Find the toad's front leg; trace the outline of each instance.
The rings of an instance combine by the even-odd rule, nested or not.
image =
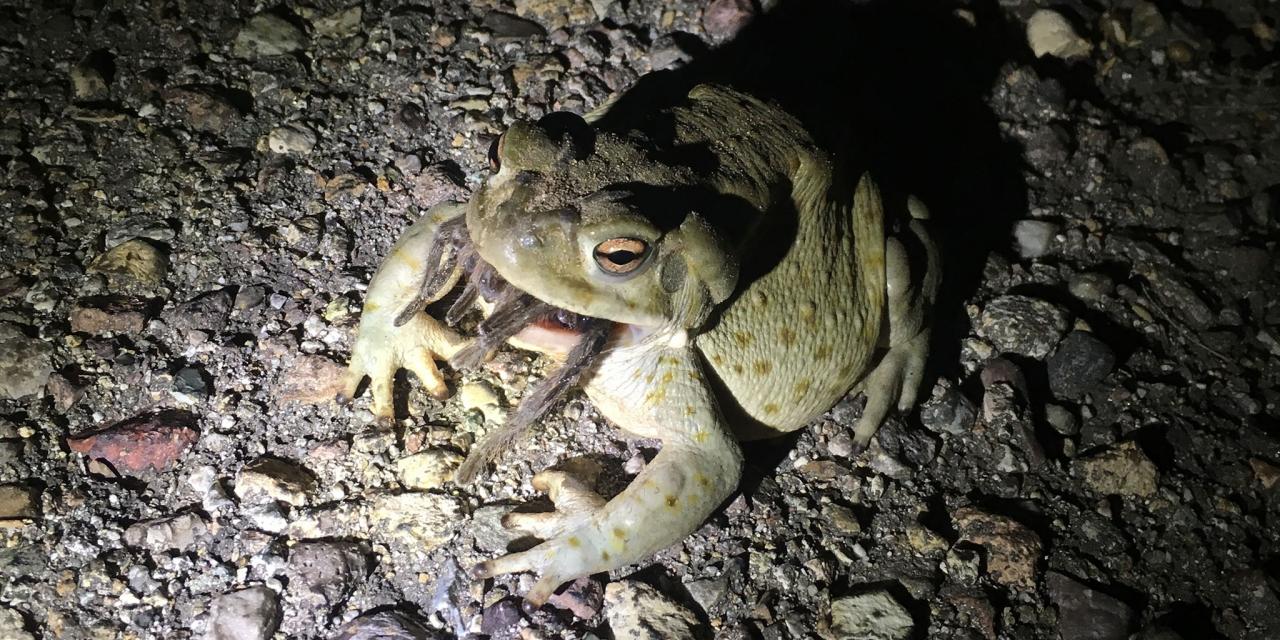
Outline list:
[[[506,523],[547,537],[545,542],[529,550],[478,564],[473,573],[477,578],[522,571],[536,571],[542,575],[525,599],[540,605],[563,583],[588,574],[607,571],[642,559],[687,537],[736,489],[741,471],[741,452],[718,409],[700,369],[698,357],[690,347],[660,348],[647,344],[618,349],[607,355],[589,382],[586,390],[603,414],[634,435],[662,439],[662,449],[624,491],[606,503],[562,474],[539,474],[534,486],[550,491],[559,511],[551,514],[511,514]]]
[[[422,304],[431,302],[446,294],[456,283],[460,273],[457,266],[438,245],[444,241],[443,232],[451,225],[461,224],[466,208],[464,204],[450,203],[431,208],[401,236],[370,282],[344,386],[338,401],[350,401],[365,376],[369,376],[373,412],[379,419],[393,416],[392,392],[394,376],[401,367],[411,370],[434,396],[447,396],[447,389],[434,361],[451,357],[466,341],[420,310]]]

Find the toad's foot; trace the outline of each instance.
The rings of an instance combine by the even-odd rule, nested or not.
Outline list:
[[[913,197],[908,200],[907,207],[911,217],[906,229],[900,236],[887,238],[885,248],[888,330],[885,335],[888,350],[876,366],[855,389],[866,393],[867,403],[854,431],[854,445],[857,450],[865,449],[895,401],[899,412],[906,413],[914,407],[929,351],[930,335],[928,312],[935,300],[940,279],[940,259],[938,250],[929,233],[928,224],[929,213],[921,201]]]
[[[642,559],[683,539],[703,522],[737,486],[741,468],[741,452],[720,415],[710,391],[703,382],[696,357],[687,349],[652,349],[643,345],[616,349],[608,354],[588,384],[588,393],[605,415],[638,436],[661,438],[663,448],[624,491],[606,502],[590,491],[590,483],[561,472],[545,472],[534,479],[534,486],[549,493],[558,510],[550,514],[509,514],[506,523],[537,534],[546,541],[529,550],[478,564],[472,572],[477,579],[527,570],[542,574],[525,598],[537,606],[545,602],[559,585],[582,576],[607,571]],[[644,379],[635,373],[651,372],[658,385],[650,388],[636,385]]]
[[[929,330],[922,330],[909,341],[892,347],[855,390],[864,392],[867,399],[863,412],[856,424],[853,437],[855,450],[860,452],[865,449],[895,403],[900,413],[907,413],[913,408],[923,375],[929,347]]]
[[[371,379],[372,409],[377,418],[393,417],[392,393],[394,376],[401,367],[411,370],[435,397],[447,397],[448,391],[434,361],[451,357],[467,342],[425,313],[413,311],[440,298],[452,288],[459,277],[460,269],[443,255],[441,234],[445,225],[459,225],[465,212],[465,205],[450,203],[433,207],[404,233],[370,282],[343,390],[338,396],[338,402],[351,401],[365,375]],[[428,277],[437,274],[445,277],[435,277],[427,284]],[[435,290],[424,291],[424,286]]]
[[[555,510],[550,512],[512,512],[503,517],[502,523],[504,527],[545,539],[552,539],[581,526],[598,512],[607,501],[590,488],[600,471],[599,466],[589,463],[580,465],[572,471],[546,470],[534,476],[531,481],[533,488],[548,495],[555,506]]]
[[[393,417],[393,383],[396,372],[402,368],[410,370],[434,397],[443,399],[448,396],[448,389],[434,361],[448,359],[468,342],[424,313],[418,313],[402,326],[395,327],[392,315],[372,313],[367,312],[362,319],[339,401],[348,402],[354,397],[363,378],[369,376],[373,414],[380,419]]]

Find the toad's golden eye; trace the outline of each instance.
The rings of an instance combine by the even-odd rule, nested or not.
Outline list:
[[[610,274],[623,275],[632,273],[642,265],[649,252],[649,247],[647,243],[639,239],[622,237],[609,239],[597,245],[594,250],[594,257],[600,268]]]
[[[505,135],[504,133],[493,140],[490,145],[488,151],[488,160],[491,170],[495,172],[499,171],[501,167],[500,156],[502,142]]]

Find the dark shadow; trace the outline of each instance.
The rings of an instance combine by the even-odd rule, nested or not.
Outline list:
[[[684,48],[694,58],[683,67],[645,76],[595,124],[602,129],[624,130],[643,121],[653,131],[650,115],[663,107],[680,104],[694,85],[710,82],[721,83],[780,105],[798,118],[837,162],[855,172],[869,171],[880,185],[889,217],[905,216],[906,197],[915,194],[931,209],[934,237],[942,245],[944,277],[935,313],[933,361],[957,368],[960,339],[967,333],[962,305],[977,289],[989,251],[1008,244],[1013,221],[1027,210],[1020,147],[1002,138],[996,117],[984,100],[1000,80],[1001,66],[1012,57],[1028,55],[1021,25],[1007,23],[995,1],[977,2],[972,9],[972,22],[949,6],[920,0],[865,2],[834,0],[784,0],[773,10],[759,17],[732,41],[707,52]],[[785,440],[748,450],[749,467],[774,466],[782,459],[771,454]],[[723,408],[731,420],[736,412],[732,406]],[[762,272],[743,273],[744,281]]]
[[[921,0],[866,2],[831,0],[784,0],[776,9],[758,18],[733,40],[712,51],[697,54],[683,68],[644,76],[597,125],[603,128],[625,127],[662,106],[681,103],[690,88],[704,82],[719,82],[781,105],[800,119],[821,145],[857,171],[864,167],[877,179],[890,212],[902,212],[908,193],[920,197],[933,213],[935,238],[942,239],[945,275],[937,315],[940,320],[961,317],[960,305],[977,288],[986,256],[992,248],[1007,245],[1012,222],[1027,209],[1019,147],[1001,138],[996,117],[983,100],[997,82],[1002,64],[1016,55],[1026,55],[1020,26],[1006,22],[995,2],[978,2],[973,8],[973,25],[945,5]],[[935,327],[937,362],[957,362],[958,344],[966,329],[944,320]]]

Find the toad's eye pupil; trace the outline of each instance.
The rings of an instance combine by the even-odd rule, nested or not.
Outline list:
[[[494,171],[499,171],[501,167],[500,156],[500,149],[503,136],[499,136],[490,143],[487,155],[490,168]]]
[[[594,254],[595,259],[600,268],[608,273],[621,275],[633,272],[643,264],[648,253],[649,247],[644,241],[632,238],[614,238],[605,241],[596,246]]]

